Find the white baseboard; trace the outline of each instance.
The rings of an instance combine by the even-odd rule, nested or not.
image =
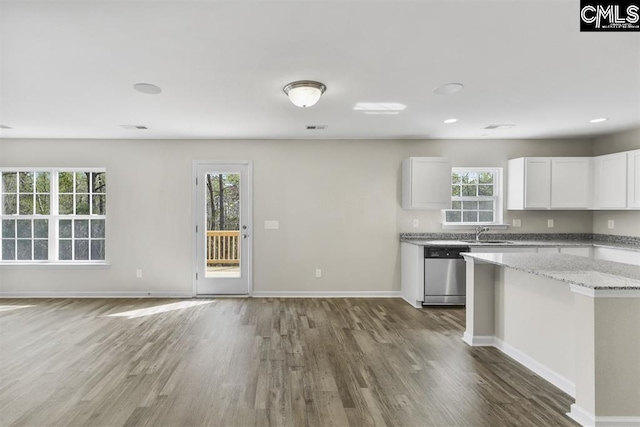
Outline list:
[[[469,332],[465,331],[462,338],[463,341],[471,346],[477,347],[494,346],[495,338],[494,336],[472,336]]]
[[[636,427],[640,426],[640,417],[611,416],[597,417],[575,404],[571,404],[571,411],[566,415],[583,426],[588,427]]]
[[[196,296],[191,293],[173,291],[126,291],[124,292],[0,292],[0,298],[192,298]],[[401,296],[399,291],[263,291],[256,291],[250,296],[257,297],[294,298],[397,298]]]
[[[479,347],[483,346],[494,347],[557,387],[566,393],[575,398],[575,383],[566,378],[514,347],[506,343],[502,340],[494,336],[474,336],[466,331],[461,339],[470,346]]]
[[[566,414],[568,416],[581,425],[587,427],[595,426],[595,417],[591,414],[580,407],[576,404],[572,404],[570,407],[571,411]]]
[[[415,308],[422,308],[422,305],[420,301],[418,301],[414,300],[413,302],[405,297],[406,296],[401,295],[400,297],[409,304]]]
[[[575,398],[575,383],[551,369],[514,347],[498,338],[494,338],[494,347],[543,378],[551,383],[566,393]]]
[[[109,291],[107,292],[0,292],[0,298],[191,298],[195,296],[191,293],[172,291],[136,291],[114,292]]]
[[[254,291],[252,295],[254,297],[292,298],[397,298],[401,297],[400,291]]]

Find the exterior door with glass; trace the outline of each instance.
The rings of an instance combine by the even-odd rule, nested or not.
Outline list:
[[[195,201],[195,240],[196,244],[195,277],[195,295],[246,295],[250,294],[251,277],[251,165],[249,161],[237,162],[194,162],[196,196]]]

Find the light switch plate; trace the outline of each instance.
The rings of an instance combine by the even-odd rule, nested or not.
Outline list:
[[[521,227],[521,219],[513,219],[513,227]]]
[[[547,224],[548,228],[553,228],[554,226],[554,220],[552,219],[548,219]]]
[[[608,229],[614,229],[615,227],[615,220],[608,220]]]
[[[413,219],[412,224],[412,225],[414,228],[419,227],[419,219]]]
[[[279,221],[277,220],[265,220],[264,223],[264,228],[267,229],[279,229]]]

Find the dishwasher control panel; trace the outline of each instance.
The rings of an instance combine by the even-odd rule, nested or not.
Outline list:
[[[425,258],[438,258],[453,259],[462,258],[461,253],[465,252],[469,252],[470,248],[468,247],[425,247]]]

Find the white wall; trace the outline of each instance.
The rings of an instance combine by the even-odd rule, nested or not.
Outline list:
[[[594,212],[593,223],[593,233],[621,235],[640,237],[640,211],[602,211]],[[640,128],[635,129],[595,139],[593,145],[593,155],[601,155],[631,150],[640,149]],[[607,229],[608,220],[615,220],[615,229]]]
[[[440,231],[440,212],[404,211],[400,208],[401,160],[410,156],[450,156],[455,166],[506,166],[508,159],[521,156],[591,155],[591,141],[575,140],[426,141],[422,140],[328,140],[280,141],[276,140],[230,141],[191,140],[0,140],[0,166],[106,167],[108,187],[107,250],[110,268],[42,267],[0,267],[0,292],[162,292],[187,294],[192,291],[192,160],[252,159],[254,167],[254,291],[400,291],[398,232]],[[516,232],[592,232],[591,212],[518,212],[506,214],[505,219],[521,218],[523,227]],[[280,230],[263,230],[264,220],[280,220]],[[555,218],[556,229],[546,229],[546,218]],[[419,228],[410,227],[413,217],[422,220]],[[315,279],[315,268],[323,268],[323,278]],[[135,279],[135,270],[143,268],[143,279]]]

